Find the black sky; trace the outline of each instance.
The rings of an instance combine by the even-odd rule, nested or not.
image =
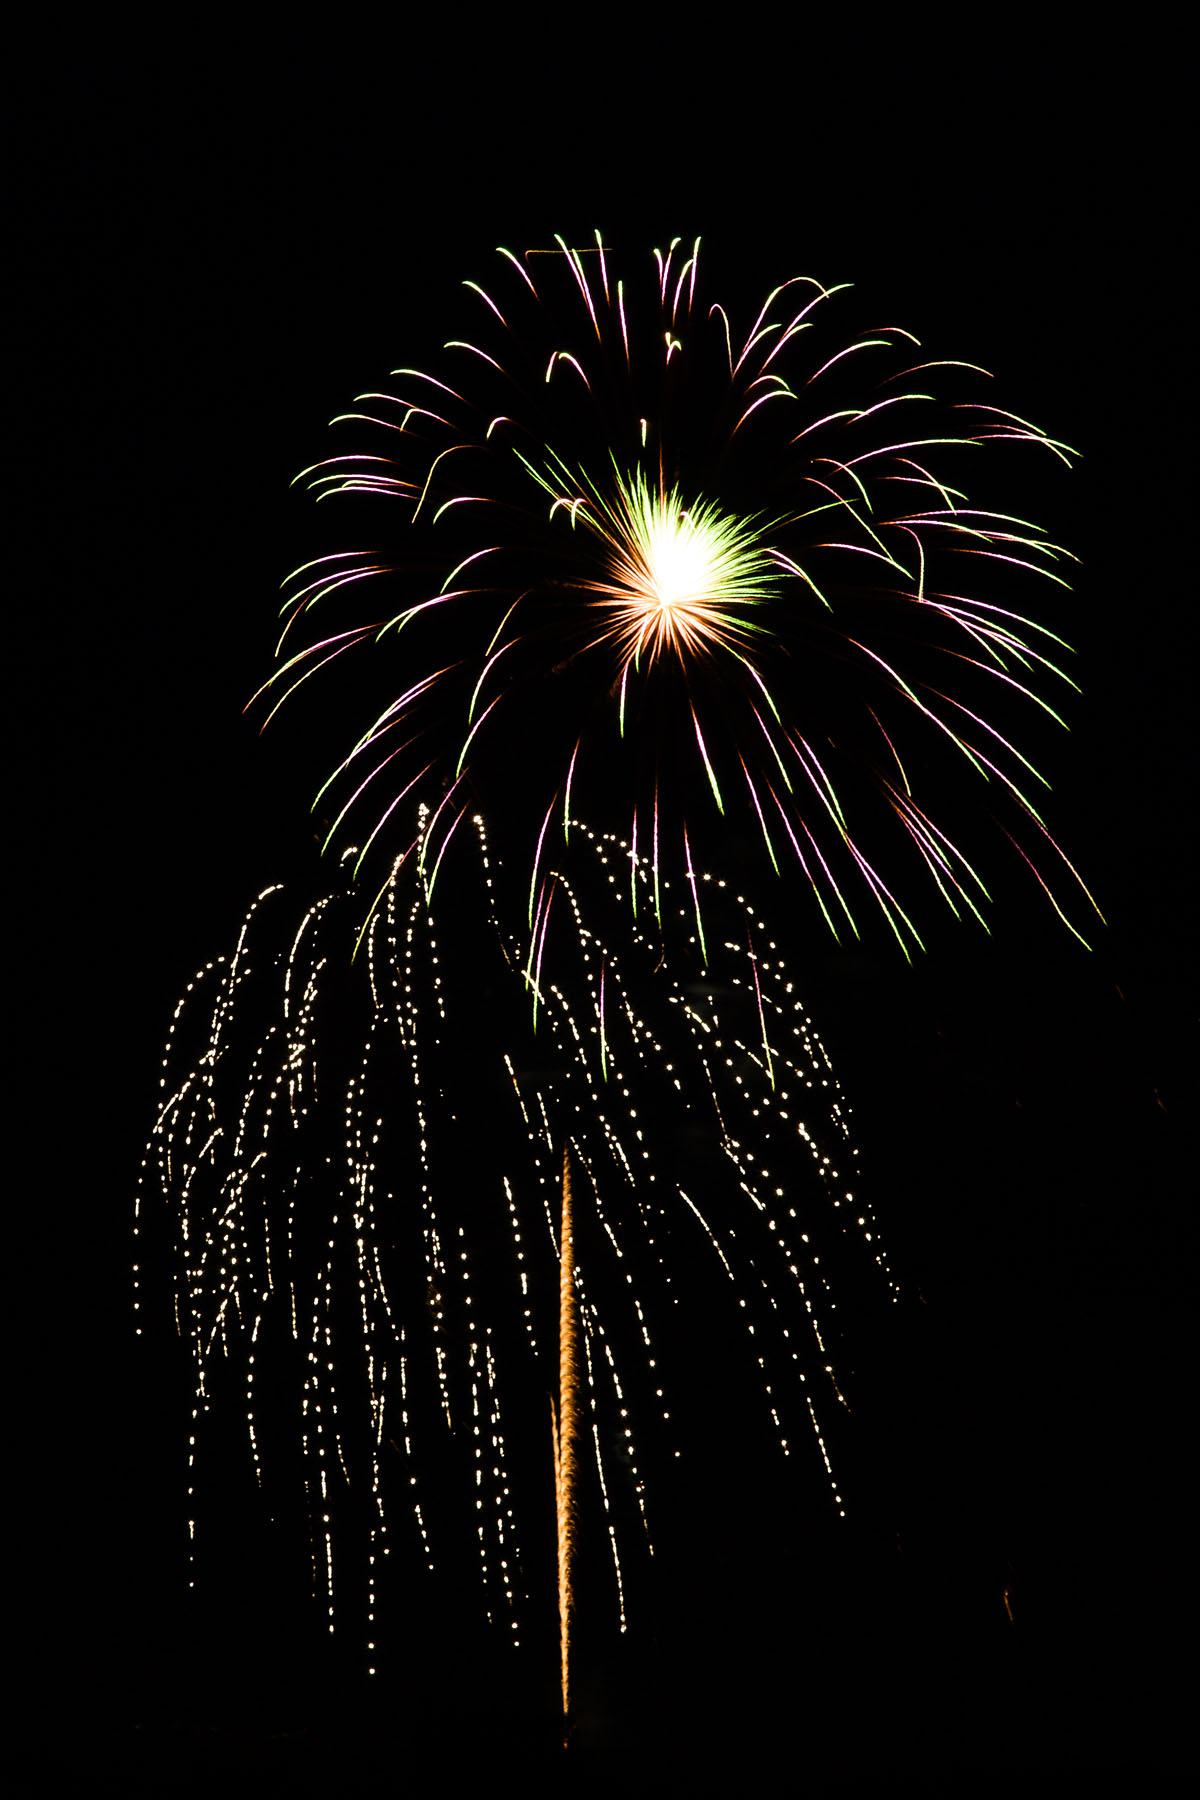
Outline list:
[[[1047,496],[1048,525],[1083,558],[1068,636],[1084,691],[1056,753],[1054,822],[1110,920],[1089,956],[1042,914],[998,919],[992,941],[945,934],[917,968],[817,949],[802,984],[853,1100],[876,1205],[915,1301],[903,1378],[874,1390],[896,1492],[869,1505],[906,1538],[904,1573],[853,1562],[813,1577],[788,1549],[787,1606],[738,1591],[763,1571],[733,1567],[707,1643],[662,1679],[677,1740],[785,1744],[798,1777],[922,1771],[932,1791],[983,1791],[1058,1770],[1137,1783],[1182,1765],[1182,1685],[1173,1644],[1187,1602],[1184,1371],[1191,1075],[1184,1049],[1195,1010],[1191,584],[1178,132],[1166,72],[1141,51],[1079,66],[1069,44],[971,44],[805,42],[797,29],[732,48],[646,29],[633,47],[538,49],[496,33],[484,43],[318,40],[229,60],[204,41],[95,42],[31,60],[12,138],[20,319],[14,342],[15,746],[9,773],[21,1072],[10,1157],[22,1226],[16,1367],[31,1402],[12,1481],[28,1508],[30,1708],[15,1751],[32,1793],[112,1779],[125,1792],[246,1760],[334,1757],[382,1760],[383,1726],[360,1720],[353,1682],[306,1720],[235,1645],[252,1622],[184,1601],[180,1490],[186,1429],[169,1349],[149,1358],[132,1345],[128,1271],[132,1195],[170,1009],[195,965],[228,946],[253,892],[303,866],[313,846],[293,751],[259,739],[240,709],[270,667],[275,592],[291,565],[289,478],[322,453],[325,421],[361,389],[434,347],[459,280],[484,268],[493,248],[603,230],[629,251],[699,233],[744,305],[796,271],[857,283],[931,348],[993,369],[1004,403],[1081,449],[1079,468]],[[847,1594],[829,1690],[864,1692],[816,1717],[814,1656],[795,1606],[808,1580],[828,1613]],[[785,1637],[765,1692],[754,1688],[753,1628]],[[435,1723],[445,1750],[475,1729],[468,1707]],[[405,1717],[404,1752],[415,1761],[437,1748]],[[279,1621],[260,1627],[278,1657]]]

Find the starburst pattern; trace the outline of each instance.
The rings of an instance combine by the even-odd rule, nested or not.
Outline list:
[[[398,369],[392,391],[365,395],[335,426],[379,447],[338,453],[305,473],[318,497],[354,507],[382,548],[325,555],[288,581],[275,704],[355,648],[371,646],[390,695],[317,796],[322,809],[338,796],[329,836],[361,819],[373,844],[409,794],[425,794],[434,812],[424,851],[433,870],[460,820],[481,801],[497,829],[524,831],[535,912],[548,824],[578,811],[615,824],[654,873],[728,864],[752,840],[777,873],[796,868],[835,936],[858,934],[865,891],[906,953],[920,941],[920,910],[935,896],[961,915],[986,915],[987,820],[1011,840],[1063,917],[1059,876],[1076,883],[1040,812],[1046,781],[1017,737],[1062,721],[1052,690],[1069,686],[1062,637],[1029,615],[1022,593],[1066,600],[1068,554],[1032,523],[969,499],[964,481],[1033,454],[1068,462],[1068,448],[1021,418],[969,395],[987,376],[971,364],[926,360],[910,331],[893,326],[840,334],[841,291],[805,277],[784,283],[740,329],[722,305],[702,299],[699,250],[658,253],[626,287],[598,233],[593,249],[502,256],[496,282],[467,285],[480,330],[449,342],[435,370]],[[305,642],[330,610],[370,596],[379,610]]]

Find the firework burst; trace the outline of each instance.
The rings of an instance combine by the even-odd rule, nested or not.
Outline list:
[[[703,295],[698,248],[657,253],[626,283],[598,234],[594,247],[502,257],[495,282],[467,285],[475,321],[428,372],[406,369],[334,423],[348,445],[302,477],[374,547],[316,556],[288,579],[270,715],[319,672],[330,713],[354,721],[317,803],[353,877],[375,846],[383,867],[370,905],[347,883],[281,936],[274,892],[252,909],[233,958],[206,970],[176,1015],[139,1204],[139,1235],[170,1219],[178,1327],[193,1356],[196,1446],[238,1370],[253,1468],[264,1486],[280,1415],[292,1414],[311,1537],[313,1582],[334,1624],[336,1595],[358,1591],[373,1660],[391,1569],[471,1567],[487,1618],[519,1636],[554,1586],[550,1498],[556,1471],[563,1699],[576,1546],[608,1542],[610,1614],[622,1624],[653,1545],[656,1480],[675,1453],[703,1460],[714,1413],[753,1406],[780,1455],[809,1454],[838,1515],[839,1298],[894,1293],[871,1218],[856,1194],[845,1103],[762,913],[726,879],[754,863],[804,887],[836,938],[877,914],[908,955],[928,900],[983,921],[987,844],[1006,836],[1056,907],[1073,876],[1038,811],[1045,780],[1022,745],[1058,716],[1065,644],[1030,616],[1022,593],[1064,598],[1069,556],[1035,525],[972,500],[976,470],[1071,452],[1025,421],[979,400],[983,370],[924,358],[912,334],[895,326],[846,331],[841,291],[805,278],[786,282],[745,320]],[[546,1443],[546,1398],[554,1396],[553,1473]]]
[[[928,899],[983,919],[989,843],[1007,835],[1060,913],[1059,885],[1075,883],[1039,811],[1046,781],[1016,740],[1060,719],[1054,689],[1069,688],[1063,639],[1028,615],[1025,593],[1063,599],[1070,557],[1035,525],[967,497],[977,474],[1004,482],[1004,460],[1071,455],[1034,425],[977,398],[987,373],[969,364],[927,360],[911,333],[893,325],[844,333],[842,292],[805,277],[785,282],[745,321],[703,295],[698,246],[655,253],[626,282],[598,234],[593,248],[501,255],[494,281],[467,284],[475,324],[428,373],[405,368],[333,423],[353,445],[304,472],[316,496],[350,508],[377,547],[322,556],[289,578],[273,695],[276,707],[320,669],[334,684],[348,650],[372,648],[381,697],[317,798],[331,822],[377,842],[407,795],[425,796],[433,816],[420,844],[428,885],[460,820],[474,809],[524,835],[531,925],[545,901],[545,851],[553,821],[568,834],[573,808],[628,837],[635,907],[643,865],[657,905],[662,876],[719,866],[757,854],[779,874],[796,869],[835,936],[858,935],[865,895],[908,954]]]

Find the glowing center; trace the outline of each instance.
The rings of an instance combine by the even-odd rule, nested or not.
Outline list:
[[[669,609],[678,604],[703,603],[716,597],[720,587],[719,546],[713,534],[696,527],[686,512],[672,518],[655,517],[646,533],[645,556],[649,587],[661,609]]]
[[[773,561],[752,523],[736,518],[704,500],[684,508],[677,490],[651,489],[640,472],[629,483],[617,475],[615,497],[602,500],[603,514],[598,526],[609,547],[610,581],[592,584],[610,621],[608,634],[617,640],[628,660],[648,651],[651,662],[668,645],[680,655],[744,643],[753,629],[743,612],[771,592]]]

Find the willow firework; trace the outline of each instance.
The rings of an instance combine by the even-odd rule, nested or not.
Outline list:
[[[983,918],[989,818],[1012,842],[1059,911],[1058,876],[1075,883],[1040,815],[1044,779],[1015,738],[1060,717],[1050,693],[1067,685],[1062,638],[1026,615],[1024,591],[1063,596],[1068,555],[1034,524],[971,501],[963,481],[1022,454],[1069,460],[1069,449],[1024,420],[971,396],[987,375],[970,363],[927,361],[911,333],[894,325],[841,333],[842,291],[803,277],[785,282],[745,321],[703,297],[699,250],[655,252],[625,284],[598,232],[594,247],[501,255],[495,281],[467,284],[476,324],[428,371],[397,369],[390,392],[365,394],[333,424],[352,444],[304,473],[319,498],[356,505],[376,547],[321,556],[288,580],[272,711],[319,669],[334,680],[347,651],[372,646],[378,669],[352,682],[353,705],[378,680],[379,699],[318,797],[334,836],[343,825],[375,843],[410,794],[428,799],[434,816],[420,846],[430,884],[458,823],[480,804],[496,830],[521,827],[536,938],[548,834],[578,811],[629,838],[633,905],[644,866],[657,904],[664,873],[684,873],[696,900],[696,870],[759,856],[779,874],[796,869],[835,935],[859,934],[864,893],[908,954],[927,898]]]
[[[576,826],[572,866],[553,869],[562,898],[559,975],[543,984],[536,1038],[525,1000],[521,919],[504,920],[480,820],[475,857],[459,842],[452,911],[428,905],[412,859],[391,878],[351,969],[363,902],[352,887],[323,896],[292,928],[278,889],[251,908],[233,955],[203,970],[179,1006],[164,1060],[162,1104],[143,1173],[137,1233],[160,1247],[166,1224],[176,1273],[176,1319],[195,1371],[191,1529],[204,1514],[202,1461],[218,1416],[241,1406],[254,1474],[280,1513],[292,1507],[278,1470],[298,1463],[311,1531],[312,1579],[329,1617],[365,1615],[372,1665],[389,1588],[411,1613],[415,1575],[473,1570],[482,1613],[517,1639],[554,1589],[553,1482],[545,1399],[561,1395],[555,1448],[576,1462],[591,1560],[608,1551],[606,1618],[624,1629],[630,1592],[644,1595],[655,1528],[655,1492],[678,1458],[693,1489],[711,1478],[746,1414],[756,1441],[813,1466],[832,1516],[842,1512],[834,1449],[845,1404],[836,1365],[842,1319],[862,1286],[883,1300],[893,1289],[874,1223],[857,1194],[847,1106],[762,915],[721,881],[708,882],[714,931],[707,971],[687,945],[693,908],[664,883],[660,898],[669,960],[658,927],[638,926],[621,899],[629,846]],[[570,1159],[573,1208],[560,1207],[565,1150]],[[560,1567],[572,1521],[560,1504]]]

